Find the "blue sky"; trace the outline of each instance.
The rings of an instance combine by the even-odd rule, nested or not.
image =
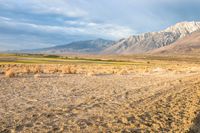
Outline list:
[[[182,21],[200,21],[200,0],[0,0],[0,50],[27,49],[46,47],[64,44],[74,41],[101,38],[116,40],[127,37],[134,34],[139,34],[144,32],[157,31],[164,29],[169,26]]]

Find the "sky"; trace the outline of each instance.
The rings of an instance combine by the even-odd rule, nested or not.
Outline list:
[[[31,49],[47,47],[66,44],[70,42],[83,40],[87,40],[101,38],[112,40],[118,40],[122,38],[126,38],[132,35],[148,32],[162,30],[178,22],[187,21],[200,21],[200,0],[0,0],[0,51],[8,50]]]

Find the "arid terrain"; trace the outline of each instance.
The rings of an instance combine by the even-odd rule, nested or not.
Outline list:
[[[200,0],[0,0],[0,122],[0,133],[200,133],[200,14]]]
[[[199,32],[195,32],[189,35],[184,38],[181,39],[170,45],[163,47],[159,48],[149,52],[149,53],[158,55],[158,54],[162,55],[166,54],[171,55],[169,54],[178,55],[183,54],[199,56],[200,52],[200,32],[198,31]]]
[[[80,132],[86,133],[103,132],[121,132],[125,133],[131,132],[135,133],[146,132],[176,132],[180,133],[185,132],[197,133],[200,132],[200,65],[195,59],[189,58],[184,60],[180,60],[172,58],[160,60],[160,58],[136,58],[131,57],[127,58],[129,61],[94,60],[72,60],[72,62],[56,63],[58,62],[42,64],[36,60],[36,64],[28,62],[31,57],[26,57],[28,63],[22,62],[11,56],[8,57],[4,56],[1,58],[0,73],[0,133],[19,132],[25,132],[23,133],[33,132],[37,133],[42,132],[46,132],[50,133],[57,132],[71,132],[75,133]],[[118,57],[123,60],[126,57]]]

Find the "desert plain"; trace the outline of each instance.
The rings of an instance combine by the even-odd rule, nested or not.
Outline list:
[[[181,133],[185,132],[196,133],[200,133],[200,59],[197,57],[180,57],[134,56],[126,56],[114,57],[116,56],[90,58],[87,56],[79,58],[75,57],[68,58],[62,57],[42,57],[27,55],[24,56],[4,54],[0,56],[0,133],[7,133],[19,132],[26,133],[44,133],[42,132],[52,133],[57,132],[76,133],[80,132],[85,133],[103,133],[120,132],[125,133],[172,132]]]

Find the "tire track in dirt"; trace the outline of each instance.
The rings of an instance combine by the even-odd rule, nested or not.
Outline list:
[[[188,77],[181,80],[184,80],[177,84],[174,84],[174,87],[166,91],[161,92],[159,96],[152,99],[150,103],[149,100],[142,101],[144,102],[139,104],[142,105],[139,110],[135,109],[138,110],[135,112],[143,112],[140,116],[140,123],[143,123],[143,128],[140,127],[140,131],[149,132],[159,132],[157,131],[166,132],[188,132],[191,125],[192,125],[193,121],[193,120],[196,116],[200,107],[199,105],[200,93],[200,77],[198,76],[192,77],[194,76],[190,77]]]
[[[134,132],[138,133],[143,132],[187,132],[194,122],[194,120],[197,115],[199,109],[200,89],[200,75],[196,74],[191,75],[170,75],[160,78],[152,74],[147,77],[135,77],[134,80],[130,77],[122,76],[101,76],[87,77],[74,75],[60,78],[58,79],[53,78],[39,79],[40,82],[36,79],[28,77],[24,79],[24,83],[19,83],[20,79],[15,78],[11,79],[2,79],[1,89],[2,95],[0,95],[1,104],[3,105],[7,102],[6,109],[11,112],[6,113],[3,107],[0,111],[4,116],[0,118],[0,131],[8,131],[30,132],[34,131],[39,132],[85,132],[83,133],[92,132]],[[77,85],[77,80],[81,82]],[[27,88],[23,88],[25,84]],[[7,83],[12,83],[11,85]]]

